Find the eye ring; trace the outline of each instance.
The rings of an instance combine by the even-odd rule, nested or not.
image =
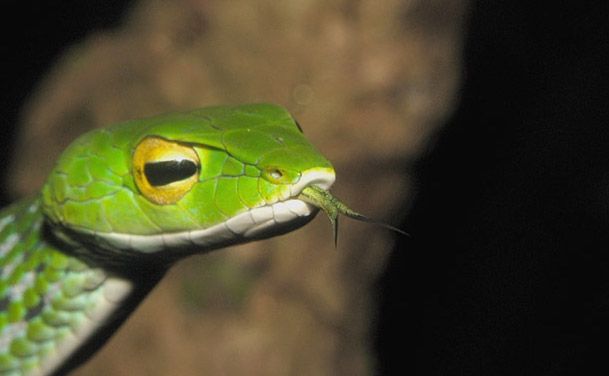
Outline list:
[[[201,164],[197,152],[191,146],[157,137],[152,136],[142,139],[135,148],[132,159],[134,180],[139,192],[148,200],[156,204],[163,205],[174,204],[190,191],[193,186],[198,182]]]

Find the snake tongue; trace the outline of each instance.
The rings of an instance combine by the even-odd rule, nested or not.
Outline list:
[[[301,192],[298,198],[311,204],[324,211],[327,215],[333,228],[335,246],[337,246],[338,236],[338,219],[339,213],[355,220],[375,224],[404,235],[408,235],[406,232],[393,226],[375,220],[365,216],[351,209],[334,196],[328,191],[316,186],[308,186]]]

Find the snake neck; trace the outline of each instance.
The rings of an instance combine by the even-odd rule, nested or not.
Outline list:
[[[105,267],[86,256],[86,250],[76,248],[48,237],[38,198],[14,204],[0,212],[0,374],[45,375],[69,370],[74,364],[82,361],[108,338],[112,332],[154,285],[163,274],[159,271],[127,275]],[[95,333],[96,343],[88,343]]]

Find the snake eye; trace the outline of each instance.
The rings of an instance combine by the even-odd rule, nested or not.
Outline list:
[[[142,195],[152,202],[163,205],[176,203],[188,192],[198,180],[200,169],[200,160],[195,150],[190,146],[156,137],[147,137],[136,146],[133,156],[133,170],[136,185]]]

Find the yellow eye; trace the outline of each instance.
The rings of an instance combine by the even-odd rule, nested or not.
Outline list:
[[[133,172],[137,188],[149,200],[159,205],[173,204],[182,198],[193,186],[198,180],[200,169],[200,161],[198,155],[192,147],[157,137],[147,137],[140,142],[135,149],[133,156]]]

